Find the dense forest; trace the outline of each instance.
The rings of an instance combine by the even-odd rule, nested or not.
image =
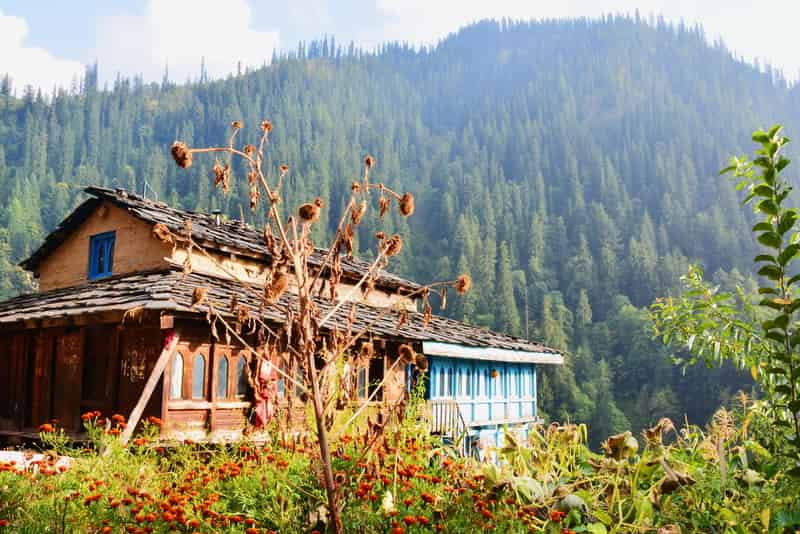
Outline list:
[[[392,269],[421,281],[449,279],[465,271],[478,283],[468,298],[452,303],[444,312],[475,323],[544,341],[569,352],[566,365],[541,377],[541,408],[551,419],[587,422],[597,438],[627,428],[641,428],[662,416],[701,423],[738,388],[751,388],[748,376],[731,369],[674,369],[667,350],[653,339],[646,308],[657,297],[674,291],[689,262],[699,262],[722,286],[744,281],[756,246],[747,231],[749,219],[729,182],[716,176],[732,151],[745,152],[752,129],[781,120],[791,136],[800,124],[800,89],[769,68],[738,61],[721,43],[709,44],[700,28],[634,18],[611,18],[528,23],[482,22],[465,28],[430,49],[388,43],[372,54],[328,40],[301,44],[295,52],[274,56],[269,66],[213,81],[201,70],[196,81],[182,85],[119,78],[111,87],[97,87],[97,65],[89,69],[78,87],[48,95],[15,86],[7,76],[0,85],[0,222],[0,296],[6,297],[29,288],[32,281],[15,267],[82,198],[80,187],[90,184],[123,187],[193,210],[220,209],[259,225],[249,213],[246,180],[235,181],[228,197],[213,188],[209,160],[199,160],[188,175],[170,163],[169,146],[177,138],[193,146],[224,144],[229,121],[241,118],[255,136],[261,118],[273,120],[269,165],[289,164],[291,170],[286,192],[291,205],[319,196],[330,199],[326,220],[335,222],[365,153],[377,157],[372,179],[417,196],[418,214],[409,220],[397,216],[388,227],[411,237]],[[374,225],[361,224],[360,254],[369,255]]]

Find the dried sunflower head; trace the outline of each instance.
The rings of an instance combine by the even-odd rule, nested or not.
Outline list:
[[[401,344],[398,348],[398,355],[401,360],[403,364],[409,364],[414,362],[416,354],[412,347],[407,344]]]
[[[196,287],[193,292],[192,297],[191,308],[202,303],[205,301],[207,293],[207,288],[203,287]]]
[[[365,165],[368,169],[371,168],[375,165],[376,161],[374,157],[370,155],[367,155],[364,160]]]
[[[402,197],[399,202],[399,210],[402,215],[407,217],[413,214],[415,206],[414,200],[414,196],[410,192],[406,192]]]
[[[234,120],[236,121],[231,122],[231,128],[234,130],[240,130],[243,126],[243,125],[242,121],[238,120]]]
[[[249,156],[251,156],[256,153],[257,149],[254,145],[250,144],[246,144],[243,149],[244,153],[248,155]]]
[[[401,236],[397,234],[395,234],[385,242],[384,253],[387,257],[390,257],[396,255],[401,251],[403,244]]]
[[[185,169],[190,167],[192,164],[192,153],[188,146],[184,143],[176,140],[171,147],[171,153],[173,158],[178,166]]]
[[[362,201],[359,205],[353,208],[351,212],[351,217],[353,224],[358,225],[361,221],[367,209],[367,205],[366,201]]]
[[[280,165],[279,169],[282,176],[287,174],[289,170],[289,166],[287,164],[284,164]]]
[[[224,192],[228,192],[230,187],[230,168],[228,164],[223,164],[216,160],[212,168],[214,176],[214,183],[215,187],[221,187]]]
[[[271,121],[267,120],[263,120],[261,124],[261,127],[262,131],[267,132],[267,133],[271,131],[272,127],[272,125]]]
[[[319,219],[320,207],[315,203],[307,203],[301,205],[298,209],[298,214],[301,220],[308,223],[313,223]]]
[[[462,295],[467,293],[471,289],[472,281],[470,276],[466,274],[463,274],[458,277],[453,286],[457,293]]]
[[[167,226],[162,223],[157,223],[153,228],[152,232],[155,237],[161,241],[165,243],[170,244],[174,243],[174,239],[170,231]]]

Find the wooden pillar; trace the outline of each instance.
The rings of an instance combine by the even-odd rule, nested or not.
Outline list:
[[[180,339],[180,334],[174,330],[167,333],[163,348],[156,362],[139,398],[128,419],[127,426],[121,436],[121,441],[124,445],[130,440],[135,428],[138,424],[142,414],[148,403],[171,358]],[[167,388],[166,383],[164,388]]]

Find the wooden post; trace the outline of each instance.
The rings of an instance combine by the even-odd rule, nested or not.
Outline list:
[[[180,339],[179,333],[171,329],[167,334],[162,351],[158,358],[138,400],[128,419],[126,427],[121,435],[121,443],[124,445],[128,443],[140,418],[150,399]]]

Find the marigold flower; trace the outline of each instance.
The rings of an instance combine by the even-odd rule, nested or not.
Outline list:
[[[429,493],[422,493],[420,496],[423,501],[429,504],[431,504],[435,501],[435,497]]]
[[[403,520],[406,524],[410,526],[416,524],[417,522],[417,517],[408,515],[403,518]]]
[[[45,423],[39,426],[39,432],[44,433],[49,433],[54,432],[54,428],[53,424]]]
[[[163,421],[159,418],[154,416],[149,416],[147,419],[148,423],[152,425],[159,426],[159,427],[163,425]]]
[[[549,519],[553,522],[560,522],[564,517],[566,515],[565,512],[558,510],[552,510],[549,514]]]

